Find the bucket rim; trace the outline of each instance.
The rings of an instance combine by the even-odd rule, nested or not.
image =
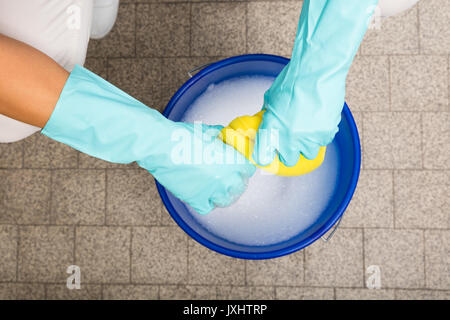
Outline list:
[[[240,259],[257,260],[277,258],[303,249],[317,240],[327,233],[342,217],[352,198],[356,188],[360,173],[361,157],[360,140],[358,130],[354,119],[346,102],[344,102],[343,113],[348,122],[352,138],[352,143],[355,150],[354,157],[354,164],[349,186],[340,204],[328,221],[307,238],[284,248],[264,252],[250,253],[227,248],[220,245],[216,244],[202,236],[193,229],[180,217],[170,201],[166,189],[155,179],[156,186],[164,205],[171,216],[182,230],[188,234],[193,239],[202,245],[212,250],[225,255]],[[172,97],[164,110],[163,115],[167,118],[182,95],[201,78],[214,71],[228,65],[240,62],[262,60],[286,64],[291,60],[282,56],[267,54],[245,54],[226,58],[212,63],[201,70],[194,75],[183,84]]]

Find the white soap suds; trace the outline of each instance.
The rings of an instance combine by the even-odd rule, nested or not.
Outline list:
[[[312,226],[332,197],[338,175],[337,150],[334,144],[330,144],[327,149],[324,163],[316,170],[308,174],[296,177],[284,177],[268,174],[259,168],[249,182],[248,188],[238,201],[226,208],[217,208],[207,215],[201,215],[190,209],[192,215],[205,227],[214,234],[225,239],[239,244],[260,246],[278,243],[289,239]],[[262,107],[264,94],[275,78],[259,76],[233,78],[217,84],[210,85],[206,91],[200,96],[196,100],[184,115],[182,121],[187,122],[201,121],[205,123],[226,125],[235,118],[242,115],[251,115],[259,111]]]

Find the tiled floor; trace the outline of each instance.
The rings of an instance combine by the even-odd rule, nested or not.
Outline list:
[[[381,299],[450,299],[450,113],[449,104],[450,0],[421,0],[418,6],[401,15],[381,22],[381,28],[368,31],[348,79],[347,100],[356,118],[362,140],[363,162],[360,180],[356,194],[335,237],[328,243],[319,241],[301,252],[270,261],[244,261],[216,254],[191,240],[175,225],[162,205],[151,177],[137,166],[111,164],[89,157],[38,134],[18,143],[0,145],[0,299],[105,299],[126,298],[169,299]],[[86,66],[149,105],[162,110],[172,94],[187,78],[186,72],[195,67],[227,56],[257,52],[290,55],[302,1],[254,1],[122,0],[116,27],[105,39],[90,42]],[[73,264],[81,267],[81,290],[66,289],[67,267]],[[381,273],[381,290],[366,290],[367,267],[379,265]]]

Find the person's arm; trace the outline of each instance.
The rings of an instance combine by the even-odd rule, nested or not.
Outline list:
[[[67,71],[60,66],[52,59],[43,53],[24,43],[0,34],[0,113],[14,119],[39,127],[43,128],[47,122],[51,115],[69,75]]]
[[[92,72],[78,65],[69,74],[50,58],[23,43],[1,36],[0,41],[0,113],[21,121],[43,128],[41,133],[54,140],[61,142],[89,155],[115,163],[129,163],[135,161],[150,173],[173,194],[202,214],[209,213],[215,206],[226,206],[233,202],[246,189],[246,181],[257,169],[232,147],[224,144],[216,138],[222,127],[173,122],[154,109],[150,108]]]
[[[318,155],[320,148],[329,144],[337,133],[344,104],[346,76],[368,26],[378,0],[304,0],[290,62],[277,77],[264,96],[264,114],[255,143],[253,158],[259,165],[270,164],[277,155],[286,166],[292,166],[296,164],[301,153],[306,159],[314,159]],[[278,136],[280,140],[268,138],[272,136]]]

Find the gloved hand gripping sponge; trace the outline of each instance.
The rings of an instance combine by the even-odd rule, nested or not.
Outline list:
[[[264,170],[277,175],[284,176],[299,176],[310,172],[318,168],[322,163],[325,157],[326,147],[321,147],[316,158],[311,160],[306,159],[304,156],[300,155],[298,162],[294,166],[290,167],[284,165],[277,156],[272,163],[266,166],[260,166],[256,164],[252,157],[254,146],[254,142],[256,137],[256,133],[263,117],[264,110],[252,116],[242,116],[235,119],[226,127],[222,129],[218,137],[226,143],[232,146],[248,159],[251,163]]]

